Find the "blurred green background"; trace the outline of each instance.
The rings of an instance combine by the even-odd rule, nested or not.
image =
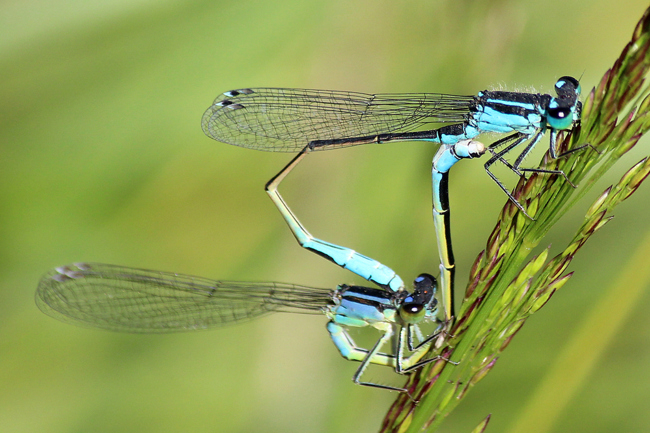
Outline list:
[[[560,75],[580,76],[585,93],[594,86],[625,45],[648,2],[639,1],[362,1],[132,1],[12,0],[0,3],[0,432],[376,432],[394,394],[352,385],[350,379],[357,365],[342,360],[326,335],[324,317],[277,315],[223,330],[169,335],[126,335],[66,325],[43,315],[34,305],[33,294],[40,276],[50,268],[75,261],[96,261],[235,280],[273,280],[325,287],[360,281],[351,274],[299,248],[262,187],[288,160],[291,155],[257,152],[211,141],[200,131],[200,116],[218,94],[229,89],[253,86],[328,88],[372,92],[440,92],[470,94],[491,87],[549,92]],[[434,148],[423,144],[404,143],[313,154],[283,185],[286,200],[315,236],[350,247],[390,265],[408,282],[422,271],[435,272],[437,256],[430,213],[429,170]],[[647,229],[650,189],[646,185],[617,211],[617,218],[596,236],[572,264],[577,276],[522,330],[488,376],[446,421],[443,432],[468,432],[488,413],[494,414],[488,431],[501,432],[512,426],[571,333],[612,282]],[[650,431],[650,342],[649,297],[645,294],[614,343],[553,426],[552,432]],[[470,265],[484,245],[506,196],[485,176],[481,163],[464,163],[455,168],[452,177],[453,232],[459,270],[457,287],[462,291]],[[568,240],[591,200],[649,150],[646,139],[549,234],[556,250]],[[544,145],[528,161],[538,160]]]

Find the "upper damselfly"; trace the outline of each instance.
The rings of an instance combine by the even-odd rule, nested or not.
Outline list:
[[[556,144],[558,132],[569,128],[581,118],[580,83],[575,78],[566,76],[555,82],[556,95],[484,90],[473,97],[430,93],[380,94],[324,90],[269,88],[248,88],[229,91],[217,98],[203,116],[202,127],[205,134],[216,140],[257,150],[306,153],[315,150],[323,150],[364,144],[397,141],[427,141],[441,144],[432,164],[434,220],[439,247],[441,278],[441,296],[446,319],[453,317],[453,251],[449,234],[448,171],[458,160],[480,157],[488,150],[492,155],[484,165],[487,173],[524,214],[524,208],[489,169],[498,160],[521,177],[525,171],[565,175],[562,171],[520,167],[522,163],[546,131],[550,129],[550,155],[558,158]],[[472,139],[485,132],[510,134],[486,147]],[[512,149],[529,141],[512,164],[504,158]],[[293,223],[285,216],[295,235],[297,219]]]
[[[485,163],[486,170],[496,180],[489,167],[509,152],[523,142],[531,140],[513,163],[506,165],[518,174],[532,169],[521,169],[521,164],[546,131],[550,129],[550,153],[553,158],[557,158],[556,145],[557,132],[571,127],[581,117],[580,83],[574,77],[564,76],[555,83],[556,97],[550,95],[500,91],[482,91],[476,96],[465,96],[429,93],[383,94],[368,94],[342,91],[276,88],[250,88],[229,91],[217,98],[202,117],[202,128],[206,135],[218,141],[258,150],[289,152],[299,152],[308,145],[311,150],[322,150],[363,144],[396,141],[428,141],[450,145],[476,137],[483,132],[515,133],[488,146],[493,156]],[[505,187],[499,184],[512,200],[516,201]]]
[[[437,321],[436,278],[425,273],[415,279],[412,292],[344,285],[340,285],[334,290],[271,282],[241,282],[217,281],[199,277],[95,263],[77,263],[56,268],[42,277],[36,293],[36,303],[43,312],[62,321],[117,331],[139,333],[163,333],[213,328],[248,320],[273,312],[321,313],[328,317],[327,330],[343,358],[362,362],[353,377],[354,383],[403,392],[407,389],[361,381],[361,376],[370,363],[393,367],[397,373],[407,373],[427,364],[443,357],[424,358],[443,325]],[[384,334],[370,350],[358,347],[348,333],[347,328],[371,326]],[[437,324],[437,331],[426,339],[417,326],[426,322]],[[393,338],[397,342],[391,353],[381,352],[382,347]]]

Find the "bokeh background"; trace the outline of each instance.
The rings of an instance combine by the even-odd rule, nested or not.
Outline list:
[[[329,340],[321,316],[275,315],[223,330],[167,335],[128,335],[71,326],[46,317],[34,305],[33,294],[40,276],[50,268],[76,261],[96,261],[234,280],[272,280],[324,287],[361,281],[351,274],[299,248],[262,187],[290,159],[290,155],[255,152],[206,139],[200,128],[200,116],[219,93],[235,88],[257,86],[348,89],[366,92],[439,92],[469,94],[488,88],[550,92],[561,75],[580,76],[586,94],[618,56],[647,4],[640,0],[550,1],[393,1],[335,0],[231,1],[11,0],[0,3],[0,432],[376,432],[394,394],[352,385],[350,379],[357,365],[342,360]],[[430,213],[429,169],[434,147],[413,142],[318,153],[308,158],[283,185],[284,197],[315,236],[350,247],[392,266],[407,282],[423,271],[435,272],[437,255]],[[616,219],[594,238],[571,266],[577,275],[522,330],[488,376],[449,417],[441,432],[468,432],[488,413],[494,414],[488,432],[510,431],[575,329],[612,283],[647,229],[650,189],[647,184],[618,210]],[[548,432],[650,431],[650,318],[650,297],[644,294],[615,340]],[[486,177],[480,163],[463,163],[453,170],[451,190],[459,291],[465,286],[468,269],[489,234],[506,196]],[[568,240],[590,201],[650,149],[645,139],[548,235],[556,250]],[[539,160],[545,144],[529,160]]]

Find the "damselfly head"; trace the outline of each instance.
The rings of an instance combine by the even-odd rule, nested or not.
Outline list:
[[[414,288],[413,293],[409,295],[404,299],[399,308],[399,314],[403,321],[410,324],[414,324],[421,321],[436,308],[437,302],[435,298],[437,283],[436,278],[428,274],[420,274],[414,281]]]
[[[578,80],[572,77],[564,76],[557,81],[555,86],[557,97],[551,98],[547,108],[547,121],[551,128],[555,130],[562,130],[570,128],[574,122],[580,119],[581,105],[579,98],[581,89]]]

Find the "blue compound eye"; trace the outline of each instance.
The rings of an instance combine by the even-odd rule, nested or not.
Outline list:
[[[572,109],[568,107],[557,107],[555,108],[549,108],[548,111],[547,121],[551,128],[558,130],[568,129],[572,125],[573,121]]]

